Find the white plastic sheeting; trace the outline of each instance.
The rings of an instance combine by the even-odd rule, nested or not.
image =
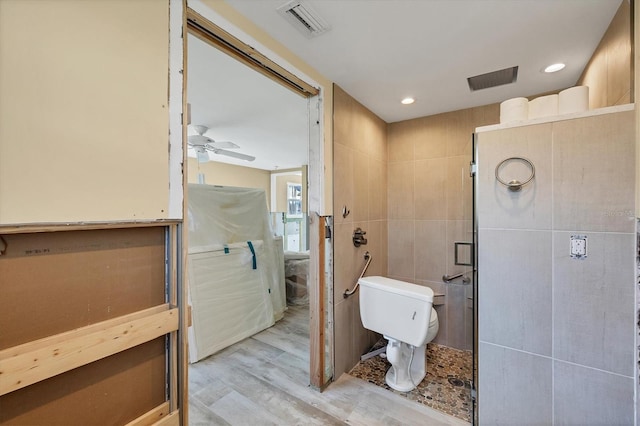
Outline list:
[[[274,324],[273,308],[270,298],[267,269],[265,265],[265,253],[262,241],[251,241],[255,256],[247,243],[238,243],[227,245],[226,250],[221,246],[216,250],[190,253],[189,258],[189,293],[192,310],[192,326],[189,330],[189,352],[190,362],[195,362],[256,333]]]
[[[188,264],[189,295],[192,306],[193,325],[189,330],[190,346],[194,348],[189,359],[194,362],[267,327],[283,317],[286,305],[282,240],[273,236],[264,190],[257,189],[188,184]],[[250,251],[247,241],[251,241],[256,251],[257,270],[241,262]],[[259,303],[258,293],[265,295],[268,306]],[[264,315],[271,315],[266,322]],[[225,245],[230,253],[225,254]]]

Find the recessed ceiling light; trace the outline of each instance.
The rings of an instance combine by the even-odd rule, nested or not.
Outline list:
[[[546,67],[544,70],[545,73],[553,73],[561,70],[566,67],[564,63],[556,63]]]
[[[415,99],[411,97],[407,97],[407,98],[402,99],[401,103],[405,105],[407,105],[411,104],[415,102]]]

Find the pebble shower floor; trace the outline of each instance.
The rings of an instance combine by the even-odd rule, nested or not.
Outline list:
[[[359,378],[437,410],[469,422],[471,421],[471,410],[470,389],[472,373],[472,356],[471,351],[459,350],[436,344],[428,343],[426,353],[427,375],[417,388],[409,392],[401,392],[391,389],[385,382],[385,375],[391,364],[384,358],[377,356],[358,363],[349,373],[353,377]],[[387,344],[386,339],[380,339],[372,349],[381,348]]]

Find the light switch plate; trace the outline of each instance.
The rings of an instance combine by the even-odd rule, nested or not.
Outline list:
[[[572,235],[570,239],[570,252],[571,258],[576,259],[583,259],[587,258],[587,236],[581,235]]]

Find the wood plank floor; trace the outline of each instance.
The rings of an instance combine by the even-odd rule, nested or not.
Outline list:
[[[344,374],[321,393],[309,387],[309,365],[308,306],[290,306],[283,319],[274,326],[191,366],[189,370],[189,424],[194,425],[418,425],[469,425],[467,423],[414,402],[359,379]]]

